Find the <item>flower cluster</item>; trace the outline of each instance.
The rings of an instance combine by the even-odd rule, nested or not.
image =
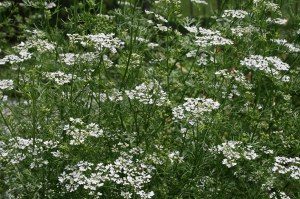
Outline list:
[[[234,69],[224,69],[215,72],[215,75],[223,78],[227,80],[234,80],[234,82],[238,83],[238,84],[246,89],[251,89],[253,86],[243,73],[241,71]]]
[[[78,60],[78,62],[87,63],[92,62],[98,59],[100,54],[92,52],[88,52],[88,53],[79,54],[69,53],[61,54],[59,55],[62,62],[66,64],[67,65],[74,65]]]
[[[197,63],[197,65],[201,66],[205,66],[209,64],[210,63],[216,63],[216,61],[213,56],[209,55],[211,54],[200,52],[202,53],[198,53],[200,55],[197,57],[197,51],[198,50],[191,50],[193,51],[189,51],[186,55],[186,57],[191,58],[191,57],[195,57],[197,58],[198,58],[196,63]]]
[[[300,48],[295,46],[294,44],[286,42],[288,41],[284,39],[276,39],[272,40],[272,41],[281,46],[282,46],[286,47],[289,51],[289,52],[293,53],[297,53],[300,52]]]
[[[161,24],[156,24],[156,25],[155,29],[156,27],[159,31],[166,32],[170,30],[170,28]]]
[[[168,21],[166,18],[152,11],[145,10],[147,11],[144,12],[148,15],[154,15],[155,18],[160,21],[164,23],[167,23]]]
[[[201,27],[198,29],[195,27],[185,27],[189,30],[188,31],[192,32],[196,34],[200,33],[203,36],[196,36],[196,39],[195,44],[200,47],[221,46],[219,45],[232,45],[233,43],[234,42],[229,39],[227,39],[221,36],[221,33],[218,31],[213,31],[208,29],[202,28]]]
[[[0,65],[3,65],[8,62],[8,63],[12,64],[16,63],[20,63],[31,58],[33,54],[28,50],[35,49],[41,53],[52,51],[55,49],[55,44],[51,42],[50,42],[46,39],[42,39],[45,37],[45,33],[41,31],[37,30],[32,30],[34,31],[26,31],[31,34],[27,40],[13,47],[17,52],[17,54],[6,55],[4,58],[0,59]]]
[[[234,18],[241,19],[245,18],[248,14],[249,13],[243,10],[225,10],[222,16],[224,18]]]
[[[128,191],[133,189],[135,193],[144,199],[151,198],[155,195],[153,191],[147,192],[144,190],[144,186],[149,183],[152,177],[151,174],[155,169],[153,166],[145,164],[142,160],[134,159],[134,156],[130,153],[122,153],[113,163],[109,164],[98,163],[97,165],[84,161],[82,161],[73,166],[67,166],[64,171],[59,177],[59,181],[61,185],[63,185],[67,192],[73,192],[77,190],[81,187],[89,192],[89,194],[97,198],[99,198],[102,194],[100,189],[107,183],[114,183],[120,186],[121,191],[120,195],[125,198],[132,198],[132,193]],[[130,190],[127,190],[129,186]]]
[[[247,147],[242,146],[242,142],[236,141],[229,141],[222,143],[222,144],[212,148],[210,151],[217,154],[222,154],[224,157],[222,164],[226,165],[229,169],[230,168],[237,165],[237,161],[240,159],[253,160],[257,158],[258,156],[258,154],[254,151],[252,146],[250,145],[245,146]]]
[[[125,90],[125,92],[120,91],[116,89],[113,89],[105,93],[99,93],[101,94],[94,93],[95,96],[99,97],[100,101],[103,102],[109,101],[114,102],[124,101],[124,94],[131,100],[136,100],[144,104],[153,104],[157,106],[160,106],[167,105],[171,102],[168,100],[167,94],[156,81],[152,81],[154,82],[147,83],[143,83],[135,87],[134,89],[130,90]]]
[[[56,7],[56,4],[54,2],[50,2],[50,3],[45,2],[44,4],[46,9],[51,9]]]
[[[99,98],[101,102],[104,102],[108,100],[114,102],[123,101],[124,97],[123,99],[123,93],[120,91],[116,89],[112,89],[109,93],[101,93],[99,94]],[[96,93],[95,95],[97,95]]]
[[[32,139],[34,138],[28,139],[19,137],[15,137],[15,138],[10,139],[7,144],[3,142],[0,142],[0,161],[4,161],[8,163],[13,165],[18,164],[28,158],[31,158],[32,160],[30,164],[30,168],[38,168],[48,164],[49,162],[48,160],[43,158],[44,154],[52,151],[58,147],[58,143],[57,141],[47,140],[45,141],[41,139]]]
[[[269,196],[270,199],[291,199],[286,193],[281,191],[280,193],[279,191],[278,195],[276,192],[272,192]]]
[[[180,152],[178,151],[174,151],[170,153],[169,152],[168,156],[172,164],[173,163],[175,162],[182,163],[184,159],[184,157],[180,156]]]
[[[192,0],[190,1],[197,4],[202,4],[207,5],[209,4],[205,1],[207,0]]]
[[[78,145],[83,144],[88,137],[92,137],[96,138],[101,137],[104,133],[103,129],[100,129],[99,125],[94,123],[91,123],[87,125],[79,118],[70,118],[70,124],[64,126],[64,130],[68,136],[69,135],[71,137],[70,141],[70,145]]]
[[[298,180],[300,179],[300,158],[298,157],[293,158],[283,157],[275,157],[275,161],[272,171],[275,172],[282,174],[289,174],[291,178]]]
[[[0,90],[12,90],[14,85],[13,82],[13,80],[0,80]]]
[[[0,2],[0,8],[3,7],[3,8],[7,8],[11,6],[13,4],[9,1],[2,1],[4,2]]]
[[[169,100],[168,99],[167,94],[161,87],[156,80],[152,82],[148,83],[143,83],[135,87],[134,89],[130,90],[126,90],[125,92],[129,99],[133,100],[137,100],[142,103],[145,104],[153,104],[159,106],[167,105],[169,104]]]
[[[238,36],[238,37],[242,37],[242,36],[251,34],[255,32],[258,32],[258,28],[255,27],[251,25],[244,27],[239,26],[232,28],[231,29],[232,34]]]
[[[20,51],[29,51],[29,49],[35,49],[39,52],[41,53],[54,51],[55,49],[55,44],[51,42],[50,43],[47,39],[43,39],[36,37],[38,36],[32,36],[34,37],[30,37],[27,41],[23,42],[22,42],[16,46],[15,45],[15,49],[19,50]]]
[[[32,55],[32,53],[30,53],[27,51],[22,51],[20,52],[18,53],[20,54],[14,55],[16,54],[6,55],[4,58],[0,59],[0,65],[3,65],[7,63],[13,64],[16,63],[20,63],[25,61],[29,59],[31,59]]]
[[[297,198],[300,192],[299,128],[299,58],[300,14],[289,8],[297,0],[287,0],[278,5],[274,0],[220,1],[222,5],[206,0],[130,0],[78,1],[79,5],[71,5],[72,1],[46,0],[25,0],[21,2],[0,0],[0,27],[5,30],[1,32],[0,49],[0,198],[202,198],[238,198],[244,196],[254,198]],[[35,25],[42,30],[31,29]],[[289,22],[287,27],[275,24],[285,24]],[[203,9],[204,5],[209,5],[209,9]]]
[[[260,55],[251,55],[250,57],[246,58],[240,62],[242,64],[241,65],[245,66],[250,69],[263,71],[264,72],[269,75],[273,76],[277,78],[280,78],[280,71],[288,71],[290,67],[287,63],[285,63],[282,61],[277,57],[264,57]]]
[[[115,37],[113,33],[109,34],[99,33],[100,34],[92,35],[81,36],[78,34],[67,34],[72,44],[73,43],[79,43],[84,46],[86,46],[90,44],[94,46],[94,48],[98,51],[104,51],[102,50],[107,49],[112,53],[116,53],[118,48],[122,48],[124,46],[124,42],[119,39]]]
[[[218,35],[214,35],[210,36],[206,36],[196,37],[196,41],[195,42],[197,46],[202,47],[218,46],[223,45],[231,45],[234,43],[231,40],[224,38]]]
[[[76,78],[76,75],[68,74],[65,73],[60,71],[56,71],[58,72],[48,72],[44,73],[45,77],[50,80],[54,81],[56,84],[61,85],[67,84],[69,83]]]
[[[209,98],[185,98],[186,102],[172,109],[173,119],[176,121],[183,120],[187,120],[188,124],[194,125],[196,121],[196,119],[200,118],[205,113],[210,112],[214,110],[219,108],[220,104],[217,102]]]
[[[262,6],[264,10],[272,11],[275,12],[280,13],[279,8],[280,10],[280,6],[277,4],[269,1],[263,0],[253,0],[254,4],[257,6]]]
[[[288,21],[287,19],[277,18],[272,19],[274,18],[268,18],[266,21],[272,24],[282,25],[286,25]]]

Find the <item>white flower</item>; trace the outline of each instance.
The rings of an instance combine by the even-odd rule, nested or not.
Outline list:
[[[233,43],[232,41],[221,36],[217,35],[208,35],[204,36],[196,37],[196,41],[195,42],[197,46],[202,47],[218,46],[225,45],[232,45]]]
[[[287,40],[283,39],[272,39],[274,40],[270,40],[272,41],[281,46],[287,47],[286,48],[290,51],[288,52],[296,53],[300,52],[300,48],[296,46],[293,44],[287,42]]]
[[[246,159],[249,160],[253,160],[257,158],[258,156],[256,152],[252,149],[250,148],[252,147],[247,147],[244,152],[244,154],[243,154]]]
[[[59,55],[61,60],[67,65],[74,65],[78,60],[78,62],[87,63],[95,61],[99,58],[99,54],[97,53],[89,52],[87,53],[79,54],[69,53],[61,54]],[[103,61],[107,61],[108,60],[107,56],[102,57],[106,60]]]
[[[255,27],[250,25],[250,26],[243,27],[239,26],[235,27],[236,28],[231,28],[231,30],[232,34],[237,36],[240,37],[241,37],[246,34],[250,34],[254,32],[258,32],[258,28]]]
[[[253,150],[251,145],[248,145],[245,147],[242,146],[242,142],[236,141],[227,141],[210,149],[210,150],[212,153],[221,154],[224,156],[222,163],[223,164],[230,168],[237,165],[237,161],[243,158],[247,160],[253,160],[257,158],[258,157],[257,153]]]
[[[249,13],[243,10],[225,10],[222,16],[224,18],[234,18],[241,19],[245,18],[248,14]]]
[[[80,186],[90,192],[91,195],[102,195],[98,188],[101,188],[105,182],[114,183],[126,187],[130,187],[127,191],[122,190],[120,195],[125,198],[131,198],[134,192],[142,198],[150,198],[154,196],[154,192],[145,192],[144,187],[147,183],[149,183],[152,177],[151,174],[155,168],[150,165],[146,165],[142,160],[134,159],[132,153],[123,153],[112,163],[108,164],[98,163],[96,166],[95,164],[83,161],[79,162],[74,166],[72,165],[65,167],[65,171],[60,175],[58,179],[60,184],[64,186],[67,191],[72,192],[76,191]],[[132,192],[128,192],[129,189]]]
[[[290,77],[287,75],[285,75],[280,79],[284,82],[289,82],[290,81]]]
[[[100,128],[98,124],[92,123],[86,125],[80,118],[71,118],[69,119],[71,123],[70,125],[65,125],[63,129],[65,130],[67,135],[71,136],[70,145],[78,145],[83,144],[88,137],[93,137],[97,138],[102,136],[104,133],[105,132],[101,129]]]
[[[13,88],[13,80],[0,80],[0,90],[12,90]]]
[[[197,34],[198,32],[198,28],[195,26],[190,26],[192,27],[188,26],[185,26],[185,27],[190,33],[194,33]]]
[[[192,0],[190,1],[197,4],[202,4],[207,5],[209,4],[205,1],[207,0]]]
[[[4,58],[0,59],[0,65],[3,65],[7,63],[7,62],[11,64],[24,62],[25,61],[31,58],[32,57],[32,53],[30,53],[26,51],[22,51],[17,55],[12,54],[10,55],[6,55]]]
[[[188,52],[186,55],[186,57],[191,58],[192,57],[196,57],[197,50],[195,50]]]
[[[278,57],[264,57],[260,55],[251,55],[250,57],[246,58],[240,62],[240,63],[250,69],[263,71],[264,72],[268,75],[273,76],[278,79],[281,79],[280,72],[283,71],[288,71],[290,67],[287,63],[282,62]]]
[[[46,9],[51,9],[56,7],[56,4],[54,2],[50,2],[50,3],[45,2],[44,4]]]
[[[161,32],[166,32],[170,29],[168,27],[161,24],[156,24],[158,30],[163,31]]]
[[[154,49],[154,48],[159,46],[159,44],[150,42],[150,43],[147,44],[147,45],[150,49]]]
[[[65,72],[58,71],[56,72],[48,72],[44,73],[45,77],[50,80],[52,80],[59,85],[62,85],[70,83],[72,80],[76,78],[76,75],[68,74],[63,73]]]
[[[4,2],[0,2],[0,7],[2,7],[7,8],[11,6],[13,4],[9,1],[2,1]]]
[[[170,153],[169,152],[168,156],[172,164],[173,163],[176,161],[180,163],[182,163],[184,158],[181,156],[180,157],[180,152],[178,151],[174,151]]]
[[[185,98],[186,102],[172,109],[173,118],[175,121],[186,120],[192,125],[194,124],[196,119],[198,119],[202,117],[204,113],[210,112],[214,110],[219,108],[220,104],[217,102],[209,98]]]
[[[161,86],[159,85],[157,81],[153,81],[155,82],[145,83],[143,83],[135,87],[134,89],[130,90],[125,90],[125,94],[127,95],[129,99],[133,100],[134,99],[144,104],[154,104],[158,106],[168,105],[169,103],[168,97],[166,92],[162,90]]]
[[[275,157],[275,162],[272,169],[273,172],[277,172],[281,174],[289,174],[291,178],[298,180],[300,179],[300,158],[298,157],[293,158],[283,157]]]
[[[198,31],[199,33],[206,36],[218,35],[221,36],[221,33],[219,32],[220,31],[207,29],[200,27],[199,26]]]
[[[254,0],[255,7],[256,6],[263,6],[263,9],[270,11],[271,11],[275,12],[280,13],[279,8],[280,10],[280,6],[278,4],[264,0]]]
[[[124,44],[124,42],[119,39],[115,37],[113,33],[109,34],[99,33],[100,34],[91,35],[93,34],[82,36],[81,36],[78,34],[67,34],[67,35],[72,43],[79,43],[84,46],[87,46],[88,44],[92,44],[96,50],[100,52],[105,49],[111,50],[109,51],[112,53],[117,53],[117,49],[122,48],[123,48]]]
[[[288,21],[287,19],[277,18],[271,19],[273,18],[269,18],[268,17],[267,22],[274,24],[282,25],[286,25]]]

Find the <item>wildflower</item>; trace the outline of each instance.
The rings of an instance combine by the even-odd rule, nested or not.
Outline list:
[[[76,75],[68,74],[63,73],[65,72],[58,71],[56,72],[48,72],[44,73],[45,77],[50,80],[52,80],[59,85],[62,85],[70,83],[72,80],[76,78]]]
[[[151,198],[155,195],[153,191],[147,192],[144,190],[144,186],[149,183],[152,177],[151,174],[155,168],[150,165],[146,165],[142,160],[134,159],[130,153],[122,153],[113,163],[105,164],[101,163],[95,164],[89,162],[83,161],[78,162],[76,165],[70,165],[66,167],[64,172],[60,175],[58,179],[60,183],[67,191],[72,192],[76,191],[80,187],[89,191],[91,195],[96,195],[103,194],[97,189],[103,186],[105,182],[110,182],[124,187],[131,187],[134,191],[142,198]],[[131,198],[132,193],[122,190],[120,195],[126,198]]]
[[[175,121],[186,120],[192,125],[193,125],[196,119],[200,118],[203,114],[219,108],[220,104],[217,102],[209,98],[185,98],[186,102],[172,109],[173,118]]]
[[[220,31],[207,29],[200,27],[199,26],[198,31],[199,33],[203,35],[208,36],[216,35],[220,36],[222,34],[219,32]]]
[[[125,93],[128,97],[130,99],[134,99],[144,104],[154,104],[158,106],[161,106],[169,104],[169,101],[167,97],[167,93],[163,91],[160,85],[155,81],[153,82],[147,83],[143,83],[137,86],[132,90],[126,90]]]
[[[288,75],[284,75],[283,77],[282,75],[281,81],[286,82],[290,82],[290,77]]]
[[[56,7],[56,4],[54,2],[50,2],[50,3],[45,2],[44,4],[46,9],[51,9]]]
[[[231,40],[227,39],[224,38],[216,35],[212,36],[207,36],[197,37],[195,42],[197,46],[204,47],[214,46],[217,45],[231,45],[234,43]]]
[[[190,1],[197,4],[202,4],[207,5],[209,4],[205,1],[207,0],[192,0]]]
[[[272,192],[269,196],[270,199],[291,199],[286,193],[281,191],[281,193],[280,191],[277,195],[276,192]]]
[[[197,50],[193,50],[189,52],[186,54],[186,57],[191,58],[192,57],[196,57]]]
[[[10,55],[6,55],[4,58],[0,59],[0,65],[3,65],[7,63],[7,62],[11,64],[24,62],[25,61],[31,58],[32,57],[32,53],[30,53],[26,51],[22,51],[17,55],[12,54]]]
[[[154,48],[159,46],[159,44],[150,42],[150,44],[149,42],[147,46],[151,49],[155,49]]]
[[[248,145],[245,147],[242,146],[242,142],[236,141],[227,141],[219,145],[216,146],[209,150],[212,152],[218,154],[222,154],[224,157],[222,164],[226,165],[229,168],[233,167],[237,165],[237,161],[243,158],[247,160],[253,160],[257,158],[258,156],[254,150],[253,150],[251,145]]]
[[[195,26],[185,26],[185,30],[186,29],[191,33],[193,33],[197,34],[199,32],[197,27]]]
[[[224,18],[234,18],[241,19],[245,18],[248,14],[249,13],[243,10],[225,10],[222,16]]]
[[[156,24],[158,30],[163,31],[161,32],[166,32],[170,29],[169,28],[161,24]]]
[[[246,58],[240,62],[240,63],[250,69],[263,71],[264,72],[269,75],[276,77],[274,78],[280,79],[280,72],[283,71],[288,71],[290,67],[287,63],[282,62],[278,57],[264,57],[260,55],[251,55],[250,57]]]
[[[37,51],[42,53],[46,52],[50,52],[55,50],[55,46],[57,46],[52,42],[51,42],[46,39],[41,38],[44,37],[45,37],[43,32],[38,32],[40,31],[36,30],[32,32],[31,31],[32,36],[27,39],[26,41],[22,42],[16,46],[14,48],[18,50],[19,51],[28,52],[29,50],[34,48],[38,50]]]
[[[181,163],[183,162],[183,157],[181,157],[179,151],[174,151],[170,153],[169,152],[168,156],[172,164],[173,163],[176,162],[174,161]]]
[[[281,46],[287,47],[286,48],[290,51],[288,52],[296,53],[300,52],[300,48],[295,46],[296,45],[287,42],[287,40],[283,39],[272,39],[274,40],[270,40],[272,41]]]
[[[67,135],[71,136],[70,145],[78,145],[83,144],[88,137],[92,137],[97,138],[103,135],[104,133],[105,132],[101,129],[100,128],[98,124],[92,123],[91,123],[87,125],[79,118],[70,118],[71,125],[66,125],[64,126],[64,130],[65,130]]]
[[[298,157],[293,158],[283,157],[277,156],[279,157],[275,157],[275,162],[273,166],[272,171],[275,172],[282,174],[289,174],[291,178],[298,180],[300,179],[300,158]]]
[[[73,43],[79,43],[83,46],[86,46],[90,44],[93,45],[96,50],[101,52],[102,50],[107,49],[112,53],[114,54],[116,53],[118,48],[123,48],[124,44],[124,42],[119,39],[115,37],[113,33],[109,34],[99,33],[100,34],[91,35],[93,34],[82,36],[78,34],[67,34],[72,44]]]
[[[263,6],[263,9],[270,11],[276,12],[280,14],[279,8],[280,10],[280,8],[278,4],[264,0],[254,0],[255,7],[256,6]]]
[[[124,46],[124,42],[123,42],[117,38],[114,37],[114,34],[109,34],[99,33],[101,34],[93,35],[88,35],[84,37],[91,41],[96,49],[96,50],[101,51],[106,48],[110,50],[110,52],[115,53],[116,53],[118,48],[122,48]]]
[[[89,63],[94,61],[98,59],[99,58],[99,54],[98,53],[88,52],[89,53],[78,54],[70,53],[62,54],[58,55],[60,56],[61,61],[67,65],[73,65],[77,62],[76,61],[84,63]],[[107,56],[103,56],[103,58],[106,60],[104,61],[108,60]]]
[[[0,2],[0,8],[3,7],[3,8],[7,8],[11,6],[13,4],[9,1],[2,1],[4,2]]]
[[[234,82],[238,84],[241,86],[246,89],[251,89],[253,86],[246,77],[241,71],[235,69],[233,70],[223,69],[225,70],[220,70],[215,72],[215,75],[231,81],[232,80],[236,81]],[[234,85],[233,86],[234,88]]]
[[[0,80],[0,90],[12,90],[13,88],[13,80]]]
[[[246,34],[252,34],[254,32],[258,32],[258,29],[255,27],[251,25],[249,26],[244,27],[238,26],[234,28],[231,28],[231,30],[232,34],[237,36],[240,37],[241,37]]]
[[[210,62],[215,63],[215,61],[213,57],[208,55],[209,54],[203,53],[201,53],[198,60],[197,59],[197,64],[200,66],[205,66]]]
[[[288,21],[287,19],[277,18],[271,19],[273,18],[269,18],[268,17],[267,22],[274,24],[282,25],[286,25]]]
[[[31,168],[38,168],[43,166],[49,164],[49,160],[45,159],[44,154],[56,149],[58,145],[57,141],[37,139],[31,139],[33,138],[28,139],[19,137],[16,137],[9,139],[8,143],[0,142],[0,152],[2,152],[0,156],[2,158],[8,162],[10,164],[18,164],[27,159],[32,158],[32,161],[30,165]]]
[[[223,45],[232,45],[233,43],[232,41],[221,36],[217,35],[208,35],[204,36],[196,37],[196,41],[195,42],[197,46],[202,47],[218,46]]]

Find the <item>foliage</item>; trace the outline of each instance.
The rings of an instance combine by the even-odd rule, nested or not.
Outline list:
[[[300,198],[299,91],[299,58],[300,18],[292,10],[291,0],[288,5],[278,1],[249,0],[236,4],[237,1],[224,1],[216,7],[206,1],[192,0],[189,5],[200,10],[210,9],[210,16],[194,14],[188,17],[184,14],[182,1],[176,0],[156,0],[146,11],[142,1],[122,1],[113,9],[104,1],[34,1],[26,0],[21,3],[6,1],[0,3],[0,27],[6,30],[1,32],[0,83],[0,197],[7,198],[215,198]]]

